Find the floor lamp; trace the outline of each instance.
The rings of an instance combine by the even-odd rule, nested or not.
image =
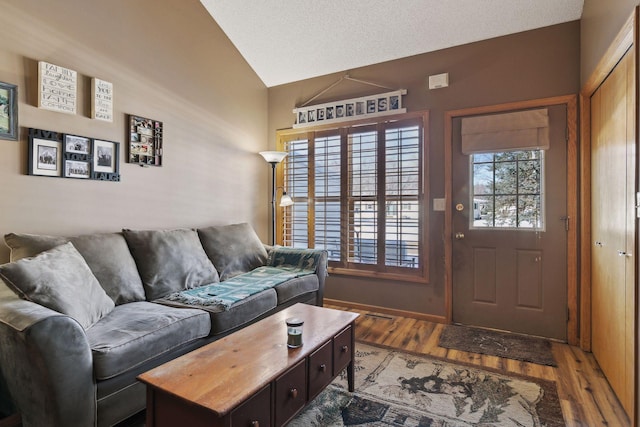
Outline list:
[[[264,151],[259,153],[271,166],[272,170],[272,183],[271,187],[272,191],[271,206],[271,244],[275,246],[276,213],[276,173],[275,169],[277,164],[281,162],[287,155],[287,152],[271,151]],[[286,204],[281,203],[281,205],[288,205],[293,204],[291,198],[287,196],[288,200],[282,200]],[[283,199],[286,194],[283,191]]]

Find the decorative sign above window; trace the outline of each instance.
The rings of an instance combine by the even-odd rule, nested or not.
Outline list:
[[[406,88],[400,90],[379,94],[310,106],[296,108],[292,111],[296,116],[295,123],[292,128],[299,128],[348,121],[394,114],[406,113],[406,108],[402,108],[402,96],[407,94]]]
[[[77,72],[73,70],[42,61],[38,62],[38,107],[41,108],[71,114],[76,114],[77,104]]]

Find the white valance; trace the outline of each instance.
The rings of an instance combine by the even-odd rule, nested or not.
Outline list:
[[[468,117],[462,119],[462,154],[471,154],[483,152],[495,152],[540,149],[549,149],[549,128],[548,109],[539,109],[497,114]]]

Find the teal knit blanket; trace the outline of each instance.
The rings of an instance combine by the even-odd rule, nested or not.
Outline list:
[[[284,267],[277,268],[268,266],[264,266],[234,277],[222,282],[182,291],[168,295],[164,299],[185,304],[199,306],[220,306],[227,310],[235,303],[259,292],[273,287],[288,280],[306,275],[312,274],[314,270],[303,270]]]

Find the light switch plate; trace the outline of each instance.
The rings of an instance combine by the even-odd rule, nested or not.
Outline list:
[[[445,199],[443,198],[434,198],[433,201],[433,210],[436,211],[445,211]]]

